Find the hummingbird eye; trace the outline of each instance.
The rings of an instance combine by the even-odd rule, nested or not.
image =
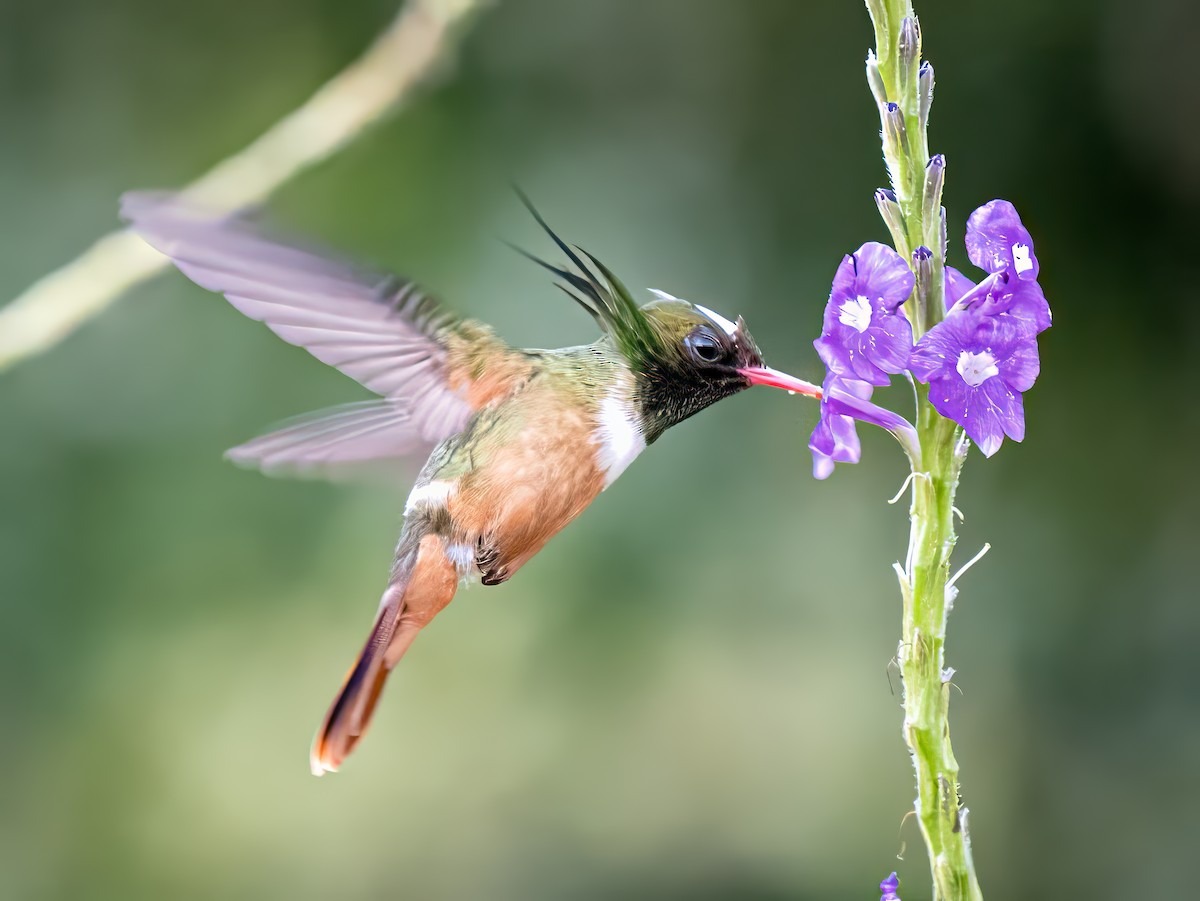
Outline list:
[[[685,345],[696,360],[703,363],[717,363],[726,357],[727,353],[723,344],[715,334],[706,328],[701,328],[690,334],[685,340]]]

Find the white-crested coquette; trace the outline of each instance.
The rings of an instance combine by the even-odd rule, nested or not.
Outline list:
[[[241,218],[209,215],[170,195],[127,194],[121,212],[139,234],[201,287],[223,293],[235,308],[373,391],[379,398],[312,414],[229,451],[231,460],[273,474],[327,475],[351,467],[431,451],[406,502],[404,524],[370,635],[317,733],[310,757],[314,774],[335,771],[363,736],[387,676],[422,628],[451,600],[462,578],[493,586],[511,577],[669,428],[717,401],[759,383],[819,398],[820,388],[767,367],[745,324],[660,291],[645,306],[636,304],[623,284],[597,258],[560,240],[530,206],[531,211],[569,261],[563,268],[532,258],[561,279],[560,287],[593,317],[603,334],[591,344],[551,350],[514,349],[482,323],[448,314],[411,282],[344,263],[327,253],[276,240]]]

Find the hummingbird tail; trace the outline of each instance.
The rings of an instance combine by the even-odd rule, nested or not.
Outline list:
[[[421,537],[405,534],[402,538],[390,582],[382,597],[378,614],[368,639],[328,711],[314,741],[310,756],[313,775],[335,772],[361,739],[370,721],[387,677],[420,631],[452,599],[457,587],[458,571],[455,563],[446,555],[444,540],[433,533]]]

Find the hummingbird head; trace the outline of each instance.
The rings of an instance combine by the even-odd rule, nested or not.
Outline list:
[[[740,317],[734,322],[709,309],[651,288],[655,299],[638,309],[654,339],[622,351],[635,374],[636,400],[648,444],[668,428],[720,400],[748,388],[773,371],[766,367],[760,350]],[[816,387],[794,380],[798,389],[808,390]]]
[[[766,366],[760,351],[741,318],[734,322],[704,307],[651,288],[655,299],[639,307],[624,285],[607,267],[582,247],[569,247],[550,228],[525,196],[517,193],[543,229],[572,262],[578,272],[555,266],[517,248],[519,252],[563,279],[559,287],[590,314],[606,333],[606,338],[621,354],[634,376],[633,400],[646,444],[653,443],[665,430],[718,401],[758,383],[820,398],[820,387]],[[598,277],[579,254],[600,272]]]

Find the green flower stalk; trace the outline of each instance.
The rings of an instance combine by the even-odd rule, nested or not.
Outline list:
[[[903,597],[903,632],[897,655],[904,684],[904,737],[912,755],[917,781],[916,814],[930,859],[936,898],[952,899],[982,898],[971,856],[965,809],[961,803],[958,764],[952,749],[948,716],[948,671],[945,665],[946,623],[954,589],[949,583],[950,556],[955,544],[954,501],[966,445],[956,440],[956,425],[938,414],[928,403],[925,386],[917,386],[917,428],[926,472],[913,472],[910,541],[905,567],[896,566]],[[892,235],[897,251],[908,258],[917,246],[933,250],[921,267],[913,297],[907,302],[916,340],[941,320],[944,307],[931,296],[942,282],[945,258],[944,213],[940,205],[943,163],[931,168],[927,150],[927,120],[933,80],[929,76],[924,98],[919,88],[920,32],[910,2],[868,3],[876,31],[876,48],[867,68],[877,67],[886,98],[880,105],[885,154],[900,216]],[[939,176],[926,178],[927,169]]]
[[[913,470],[910,513],[911,531],[905,564],[895,566],[903,597],[903,631],[897,655],[904,686],[904,739],[912,755],[917,785],[916,816],[929,855],[935,899],[982,899],[971,855],[966,808],[962,802],[958,764],[952,748],[948,714],[950,675],[945,660],[946,620],[956,592],[950,576],[950,557],[955,545],[954,502],[967,445],[955,423],[939,414],[928,401],[928,387],[916,383],[917,405],[916,425],[924,471]],[[921,36],[918,22],[909,0],[870,0],[867,4],[875,28],[876,46],[867,63],[869,83],[873,86],[881,115],[884,153],[898,214],[884,217],[898,253],[915,262],[916,288],[905,306],[917,341],[945,317],[942,296],[946,246],[945,214],[941,201],[946,161],[928,154],[927,127],[933,89],[932,66],[921,66]]]
[[[963,464],[972,441],[989,458],[1007,437],[1020,442],[1025,434],[1023,397],[1040,372],[1036,336],[1051,325],[1050,309],[1037,282],[1039,268],[1031,237],[1010,202],[994,199],[968,217],[965,241],[970,261],[988,273],[978,284],[946,264],[947,226],[942,200],[947,160],[929,153],[927,132],[934,87],[933,66],[921,60],[921,33],[910,0],[867,0],[877,43],[867,60],[865,75],[879,110],[883,153],[891,186],[875,191],[875,201],[895,247],[869,242],[844,258],[835,275],[820,337],[813,343],[827,368],[820,420],[810,440],[816,478],[828,478],[837,463],[856,463],[862,455],[855,424],[866,422],[888,429],[900,442],[911,464],[910,540],[904,563],[895,565],[903,600],[903,627],[897,655],[904,686],[904,739],[912,755],[918,789],[914,809],[930,860],[935,900],[982,899],[971,855],[967,819],[948,722],[949,682],[954,672],[945,661],[946,622],[957,593],[955,582],[985,551],[950,576],[950,557],[955,545],[955,496]],[[903,373],[915,393],[915,423],[871,403],[873,390]]]

